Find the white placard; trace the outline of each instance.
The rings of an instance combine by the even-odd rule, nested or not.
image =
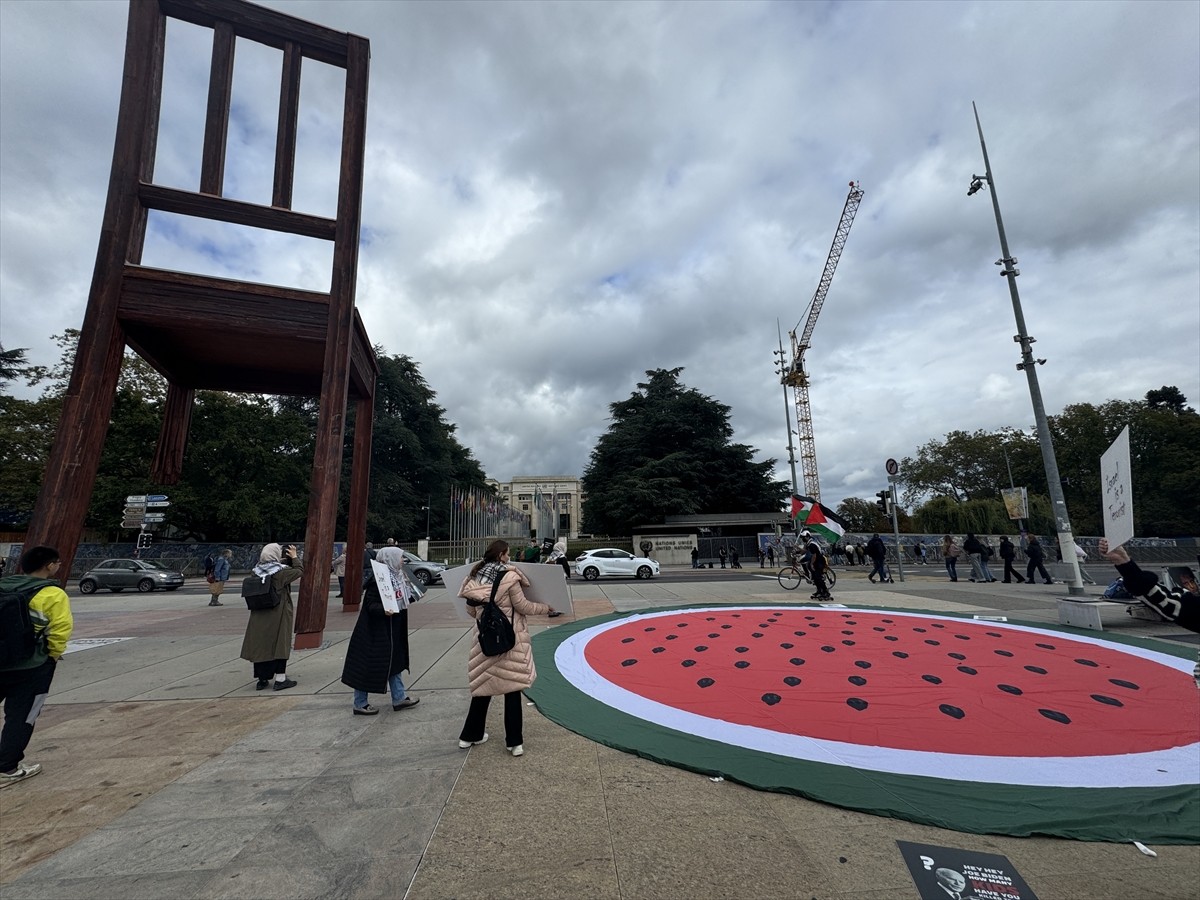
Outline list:
[[[574,616],[570,594],[562,568],[557,564],[515,563],[509,562],[508,568],[521,570],[529,579],[531,584],[523,589],[526,598],[534,602],[547,604],[562,613]],[[457,595],[474,564],[468,564],[445,571],[442,579],[453,600],[459,618],[469,622],[475,621],[467,611],[465,600]]]
[[[386,611],[396,613],[409,607],[409,598],[402,584],[399,590],[393,588],[390,570],[388,566],[375,560],[371,560],[372,571],[378,591]]]
[[[1101,458],[1102,500],[1102,511],[1104,526],[1104,534],[1110,548],[1119,547],[1134,536],[1134,529],[1130,459],[1129,429],[1127,425]]]

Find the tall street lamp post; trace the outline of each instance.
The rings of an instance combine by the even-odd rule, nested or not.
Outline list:
[[[973,108],[985,166],[984,175],[973,175],[968,192],[968,197],[980,191],[984,182],[988,185],[994,209],[1002,255],[996,264],[1003,267],[1001,274],[1007,278],[1018,332],[1012,339],[1021,345],[1021,362],[1015,367],[1025,372],[1030,392],[1062,559],[1069,566],[1071,574],[1069,593],[1082,595],[1084,591],[1074,547],[1074,541],[1051,436],[1037,375],[1037,366],[1046,363],[1045,359],[1035,359],[1031,346],[1036,339],[1028,335],[1015,279],[1021,274],[1016,266],[1018,260],[1010,254],[1002,219],[992,172],[977,110],[973,102]]]
[[[430,521],[431,499],[431,494],[427,498],[427,504],[420,509],[426,512],[426,541],[430,541]]]

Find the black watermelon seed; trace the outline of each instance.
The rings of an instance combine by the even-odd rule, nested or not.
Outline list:
[[[870,669],[872,664],[868,661],[862,660],[855,661],[855,666],[864,669]]]
[[[778,617],[771,617],[766,621],[774,623],[778,621]]]
[[[740,618],[741,616],[741,614],[740,614],[735,613],[730,615],[734,618]]]
[[[853,635],[855,632],[852,630],[843,630],[841,633],[845,635]]]
[[[719,633],[711,633],[706,636],[711,639],[714,639],[719,637]]]
[[[1108,679],[1112,684],[1132,690],[1140,690],[1139,686],[1136,684],[1128,681],[1117,679]]]
[[[746,668],[750,666],[749,662],[744,660],[740,660],[734,664],[736,668],[742,669]]]
[[[825,652],[835,652],[835,647],[829,645],[821,646],[821,650]]]
[[[881,619],[882,622],[886,624],[894,624],[894,620],[886,619]]]
[[[797,677],[793,676],[788,676],[783,679],[784,683],[790,686],[796,686],[801,683],[801,679]]]
[[[938,706],[940,712],[956,719],[960,719],[964,718],[965,714],[963,710],[957,707],[947,704],[942,704]]]
[[[943,628],[947,627],[944,624],[940,623],[930,623],[931,627],[938,628]]]
[[[684,667],[690,667],[695,665],[697,661],[690,659],[685,660],[680,663]]]
[[[710,686],[715,683],[713,678],[702,678],[697,681],[697,685],[702,688],[706,688]]]
[[[933,675],[927,674],[921,676],[923,680],[933,684],[938,684],[942,683],[942,679]]]
[[[1036,643],[1035,646],[1045,649],[1052,650],[1056,649],[1056,646],[1051,644],[1045,643]]]
[[[634,641],[634,638],[630,637],[626,637],[621,640],[622,643],[630,643]]]
[[[652,653],[658,654],[657,653],[665,652],[665,647],[656,647],[652,649]]]
[[[857,623],[856,621],[850,620],[848,619],[846,623],[844,624],[851,625],[856,625]]]
[[[965,655],[958,653],[950,653],[947,655],[951,658],[956,659],[964,662],[966,658]]]
[[[794,635],[797,636],[801,636],[799,637],[805,636],[807,632],[803,631],[794,631]]]
[[[927,632],[927,628],[918,627],[914,627],[912,630],[915,632],[921,633],[925,633]]]
[[[1010,651],[997,649],[993,651],[997,655],[1010,658],[1015,655]]]
[[[895,642],[899,640],[898,636],[888,635],[883,638],[887,641]]]
[[[709,648],[705,645],[698,645],[693,649],[697,652],[704,652]]]
[[[669,634],[664,638],[667,640],[673,640],[677,639],[678,636],[674,634]]]
[[[752,633],[752,637],[755,638],[762,638],[764,635],[761,633]]]
[[[763,628],[765,628],[770,627],[768,623],[759,623],[758,627]]]
[[[940,646],[940,641],[933,639],[926,639],[924,642],[925,644],[933,646]]]
[[[1041,667],[1029,665],[1022,667],[1026,670],[1038,674],[1047,674],[1047,670]]]
[[[644,628],[645,633],[646,632],[652,632],[656,630],[656,628],[652,626]]]
[[[1071,720],[1066,714],[1057,711],[1045,709],[1039,709],[1038,712],[1043,716],[1054,721],[1060,722],[1062,724],[1070,724]]]
[[[821,623],[817,622],[812,622],[810,625],[811,628],[817,628],[821,627]]]
[[[854,646],[856,642],[852,640],[843,640],[841,643],[846,646]]]
[[[846,700],[846,703],[854,709],[860,711],[865,710],[869,704],[864,699],[853,697]]]
[[[901,651],[893,651],[892,655],[898,658],[905,659],[909,657],[908,653]]]
[[[680,628],[687,627],[688,623],[684,622],[685,623],[678,623],[675,627]]]
[[[1081,658],[1073,660],[1078,664],[1090,667],[1098,667],[1098,663],[1088,659]]]
[[[784,649],[792,649],[795,645],[791,643],[783,643],[779,646]]]
[[[1097,694],[1091,694],[1092,699],[1103,704],[1119,707],[1123,707],[1123,703],[1119,699]]]
[[[855,675],[857,676],[850,676],[848,679],[849,682],[857,686],[863,686],[868,682],[864,677]]]
[[[955,634],[954,637],[960,640],[970,640],[969,635]]]
[[[805,664],[805,660],[801,658],[790,658],[789,663],[795,666],[799,666]]]
[[[715,621],[715,617],[706,617],[705,621]]]
[[[741,646],[743,647],[739,647],[735,648],[735,651],[739,653],[743,653],[748,652],[749,648],[747,647]]]
[[[971,667],[967,666],[957,666],[957,670],[965,674],[972,675],[977,675],[977,670]]]
[[[989,636],[993,637],[998,638],[1002,637],[1002,634],[994,632],[985,632],[986,635]]]
[[[727,630],[732,628],[733,626],[729,624],[723,624],[720,628]]]
[[[883,632],[887,630],[881,626],[876,626],[872,629],[877,632]]]
[[[762,695],[762,701],[768,705],[774,705],[780,702],[782,698],[778,695],[773,693],[769,693]]]
[[[815,616],[811,615],[806,615],[805,614],[804,619],[810,621],[815,620]]]
[[[1020,695],[1024,693],[1020,688],[1012,685],[1004,684],[996,685],[1000,690],[1013,695]]]
[[[627,659],[622,661],[621,665],[624,667],[635,665],[638,661],[635,659]]]

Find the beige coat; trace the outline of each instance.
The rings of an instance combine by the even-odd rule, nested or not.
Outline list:
[[[472,634],[472,640],[468,668],[469,687],[473,697],[496,696],[522,690],[531,686],[536,678],[536,673],[526,615],[547,615],[551,610],[550,606],[528,600],[522,589],[530,584],[528,578],[518,570],[510,569],[502,575],[496,601],[502,612],[513,620],[516,642],[513,649],[502,655],[490,657],[483,653],[476,634]],[[468,578],[461,587],[459,596],[486,603],[491,594],[492,583],[481,583]],[[477,617],[480,608],[468,604],[467,608],[472,617]]]

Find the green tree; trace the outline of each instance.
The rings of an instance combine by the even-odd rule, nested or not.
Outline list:
[[[598,534],[629,534],[634,525],[659,521],[666,515],[749,512],[780,509],[787,492],[786,482],[770,480],[774,461],[754,462],[755,448],[731,442],[733,432],[729,422],[729,407],[679,383],[682,368],[647,370],[648,382],[640,383],[628,399],[610,404],[612,422],[607,432],[600,437],[581,479],[588,498],[583,511],[583,529]]]
[[[903,500],[906,506],[928,497],[947,496],[958,501],[998,497],[1001,487],[1007,487],[1010,465],[1015,484],[1046,487],[1037,437],[1009,427],[993,432],[978,430],[973,433],[954,431],[947,434],[944,441],[932,440],[920,447],[916,456],[903,459],[900,466],[899,484],[904,488]]]

